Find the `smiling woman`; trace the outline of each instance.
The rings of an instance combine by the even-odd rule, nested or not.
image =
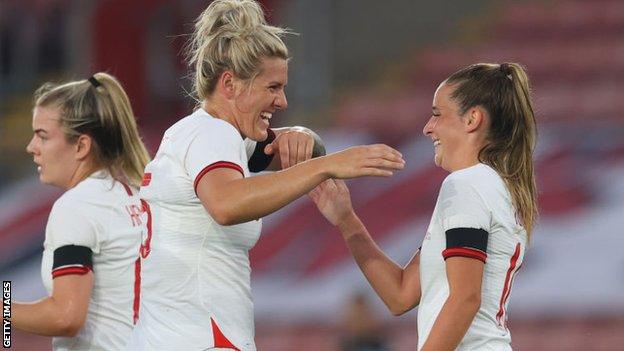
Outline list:
[[[405,267],[398,266],[380,250],[352,208],[348,189],[342,181],[328,180],[311,192],[311,196],[324,216],[340,230],[346,243],[365,276],[392,313],[399,315],[418,306],[418,349],[423,351],[480,350],[511,350],[511,336],[506,322],[509,299],[514,276],[522,264],[530,235],[537,215],[537,199],[532,159],[536,138],[536,124],[529,96],[528,78],[520,65],[514,63],[492,64],[481,63],[469,66],[454,73],[439,86],[434,95],[432,115],[422,132],[433,140],[435,151],[435,164],[451,173],[442,184],[432,217],[421,247]]]
[[[141,315],[128,348],[132,350],[175,349],[213,349],[255,350],[253,306],[251,297],[249,251],[259,238],[262,218],[302,196],[326,179],[371,176],[391,176],[393,171],[405,167],[400,153],[385,145],[360,146],[326,156],[319,138],[309,130],[301,127],[270,129],[270,122],[277,112],[287,107],[285,88],[288,82],[288,50],[281,38],[288,31],[267,24],[259,4],[251,0],[215,0],[198,18],[195,32],[188,48],[191,67],[194,71],[195,94],[199,103],[195,112],[181,119],[166,131],[154,160],[147,165],[140,193],[148,213],[149,232],[141,248]],[[250,177],[250,171],[275,170],[279,172]]]
[[[35,105],[32,123],[34,135],[27,148],[37,166],[41,182],[67,190],[53,205],[46,229],[41,273],[44,285],[50,296],[33,303],[13,303],[12,318],[13,327],[32,333],[54,336],[53,350],[82,349],[122,349],[127,342],[136,316],[135,272],[142,228],[139,217],[141,203],[136,195],[144,167],[149,159],[145,148],[139,136],[128,98],[117,80],[106,73],[97,73],[91,78],[59,85],[45,84],[35,94]]]

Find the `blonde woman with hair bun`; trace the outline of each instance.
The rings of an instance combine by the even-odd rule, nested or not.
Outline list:
[[[259,238],[262,218],[304,195],[326,179],[371,176],[390,176],[405,166],[400,152],[384,145],[358,146],[326,156],[321,141],[312,131],[301,127],[270,129],[270,122],[277,112],[287,108],[285,89],[288,82],[288,50],[282,39],[287,30],[267,24],[259,4],[250,0],[215,0],[197,19],[195,32],[189,44],[189,61],[194,73],[194,92],[200,104],[193,113],[181,119],[166,131],[154,160],[147,165],[140,193],[148,212],[148,235],[143,241],[141,252],[141,300],[139,320],[128,350],[255,350],[253,305],[251,296],[249,251]],[[276,172],[250,177],[250,173],[264,170]]]
[[[14,328],[27,332],[54,337],[52,342],[53,350],[119,350],[125,347],[137,317],[138,297],[136,274],[140,263],[137,259],[143,227],[141,221],[141,204],[137,195],[144,168],[150,158],[140,138],[128,98],[119,82],[107,73],[96,73],[92,78],[57,85],[46,83],[36,92],[32,123],[34,134],[27,148],[37,166],[40,182],[64,189],[65,193],[54,203],[47,223],[41,271],[44,285],[50,296],[31,303],[13,303],[11,321]]]

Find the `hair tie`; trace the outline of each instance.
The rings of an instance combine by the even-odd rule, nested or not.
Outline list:
[[[97,88],[101,86],[101,83],[93,76],[92,76],[88,78],[88,80],[91,84],[93,87]]]
[[[512,77],[512,73],[510,65],[507,63],[503,63],[499,65],[499,69],[509,80],[513,80]]]

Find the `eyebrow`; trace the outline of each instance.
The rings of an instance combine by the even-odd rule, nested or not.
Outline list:
[[[432,110],[438,110],[439,112],[440,109],[438,107],[434,106],[433,105]]]
[[[43,133],[47,134],[47,131],[43,129],[39,128],[40,129],[35,129],[34,132],[36,134]]]

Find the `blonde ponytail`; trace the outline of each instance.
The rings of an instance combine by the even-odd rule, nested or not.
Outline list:
[[[144,169],[149,160],[149,155],[144,144],[141,140],[136,122],[128,96],[121,85],[116,78],[106,73],[97,73],[93,76],[101,84],[105,94],[111,103],[102,103],[98,105],[98,108],[103,120],[109,119],[111,126],[118,129],[120,133],[123,152],[111,163],[114,173],[121,173],[127,178],[128,182],[139,187],[143,175]]]

